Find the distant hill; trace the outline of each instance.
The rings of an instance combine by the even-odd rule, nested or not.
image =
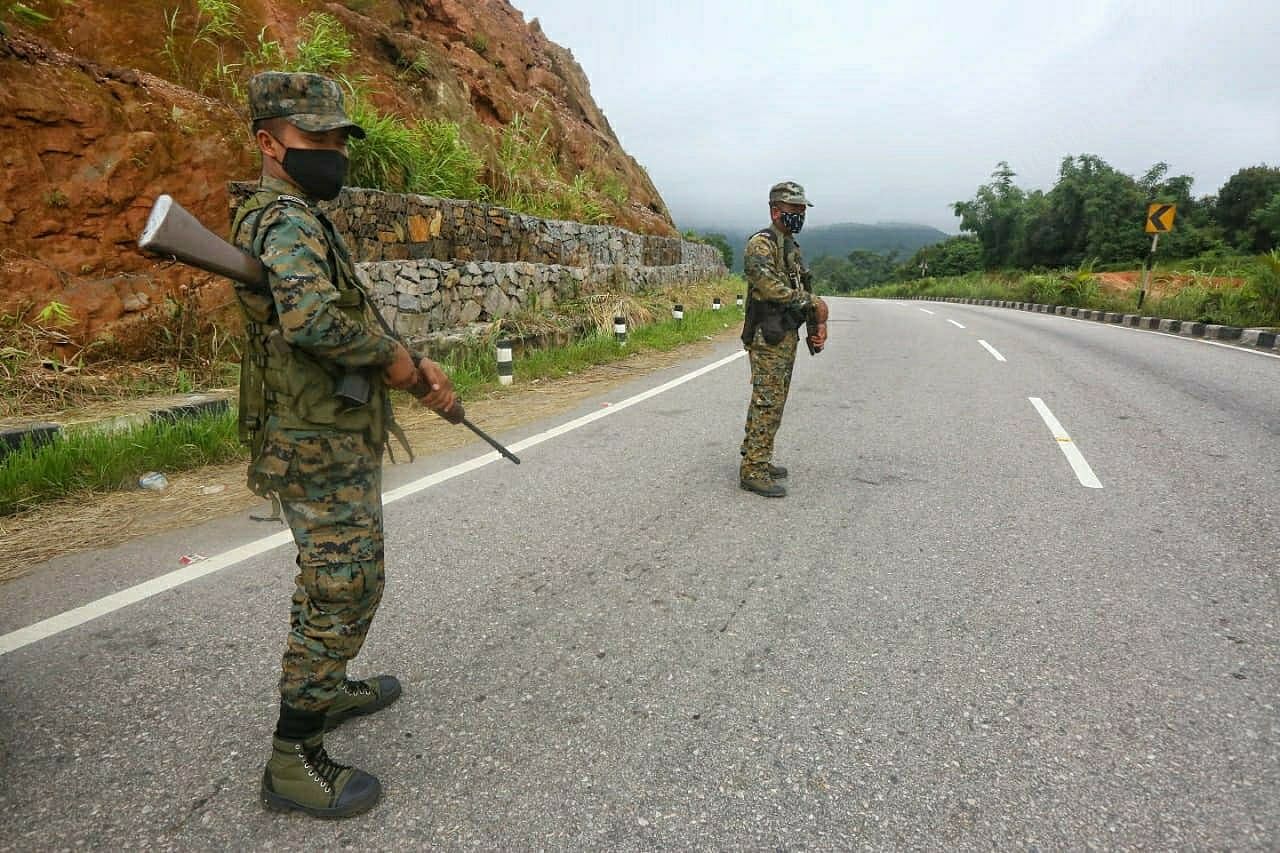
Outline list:
[[[896,250],[901,258],[909,257],[919,249],[945,240],[949,235],[939,229],[922,225],[902,223],[880,223],[872,225],[855,223],[840,223],[831,225],[805,228],[798,239],[806,260],[810,261],[824,255],[843,258],[856,249],[863,249],[880,253],[886,253]]]
[[[922,247],[943,241],[952,235],[930,226],[906,223],[880,223],[874,224],[840,223],[831,225],[806,227],[798,239],[806,261],[811,262],[817,258],[826,255],[843,258],[856,249],[863,249],[881,253],[897,250],[899,258],[906,259]],[[742,252],[747,239],[753,231],[694,226],[695,231],[720,233],[725,235],[734,250],[734,269],[740,272],[742,268]]]

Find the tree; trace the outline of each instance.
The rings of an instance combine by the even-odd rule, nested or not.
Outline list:
[[[1093,259],[1105,262],[1136,260],[1144,254],[1145,240],[1141,225],[1146,209],[1147,197],[1140,184],[1131,177],[1116,170],[1096,155],[1067,156],[1061,164],[1058,181],[1046,196],[1048,207],[1064,240],[1057,259],[1059,265],[1076,266]]]
[[[1219,190],[1217,201],[1216,218],[1228,242],[1245,251],[1263,252],[1276,245],[1275,239],[1253,216],[1256,211],[1268,206],[1276,194],[1280,192],[1280,168],[1269,167],[1264,164],[1238,170]]]
[[[1016,174],[1006,161],[1000,161],[992,175],[992,181],[980,187],[973,200],[953,203],[954,213],[961,218],[961,230],[976,234],[982,245],[984,264],[988,267],[1002,267],[1013,263],[1023,236],[1023,207],[1026,197],[1024,192],[1012,182]]]
[[[1256,236],[1255,245],[1263,244],[1260,251],[1270,251],[1280,245],[1280,192],[1277,192],[1266,205],[1257,209],[1251,214],[1250,223]]]
[[[811,267],[818,291],[826,293],[849,293],[891,281],[896,277],[897,251],[882,253],[858,248],[843,259],[827,255],[816,258]]]
[[[979,240],[969,234],[949,238],[941,243],[922,248],[897,270],[897,275],[902,278],[915,278],[927,275],[936,277],[957,276],[979,271],[983,268],[983,249]]]

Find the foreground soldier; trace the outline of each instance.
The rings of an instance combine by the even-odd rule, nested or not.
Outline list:
[[[378,329],[357,279],[347,246],[313,201],[335,199],[346,177],[346,138],[365,134],[346,117],[338,84],[317,74],[263,73],[250,80],[249,97],[255,142],[263,158],[260,188],[240,210],[232,227],[232,241],[261,260],[269,271],[269,291],[238,284],[236,292],[246,323],[248,349],[241,366],[240,433],[252,451],[248,482],[256,493],[278,499],[298,547],[296,585],[280,682],[281,704],[272,753],[263,774],[261,798],[270,809],[300,811],[319,817],[346,817],[372,808],[382,792],[376,776],[332,761],[323,745],[323,732],[350,718],[380,710],[400,697],[400,683],[389,675],[357,681],[347,678],[347,663],[359,653],[382,595],[384,583],[381,458],[392,423],[387,387],[410,388],[422,376],[433,390],[421,402],[441,412],[455,403],[451,382],[435,363],[425,358],[416,366],[406,348]],[[362,405],[334,395],[343,377],[362,376],[370,398]]]
[[[826,342],[826,304],[811,294],[809,274],[793,236],[802,230],[807,206],[811,206],[798,182],[782,182],[771,188],[769,196],[771,225],[752,236],[746,244],[744,267],[747,283],[747,308],[742,340],[749,354],[752,379],[752,391],[741,452],[740,487],[767,497],[784,497],[787,489],[777,481],[787,476],[787,469],[772,464],[774,439],[781,422],[795,360],[799,327],[810,319],[814,324],[807,340],[812,352],[820,351]]]

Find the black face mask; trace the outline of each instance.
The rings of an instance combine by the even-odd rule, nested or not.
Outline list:
[[[348,168],[348,159],[342,152],[331,149],[307,149],[287,148],[282,167],[288,175],[309,197],[321,200],[331,200],[337,197],[343,186]]]
[[[784,227],[788,229],[792,234],[799,234],[803,227],[805,220],[805,212],[796,213],[782,212],[779,216]]]

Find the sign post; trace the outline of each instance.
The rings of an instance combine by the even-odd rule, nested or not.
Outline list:
[[[1145,225],[1145,232],[1153,235],[1150,249],[1143,268],[1137,306],[1140,310],[1143,304],[1160,234],[1168,232],[1173,229],[1176,212],[1176,204],[1151,203],[1148,207]]]

